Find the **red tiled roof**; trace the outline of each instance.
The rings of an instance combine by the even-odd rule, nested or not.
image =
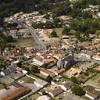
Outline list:
[[[62,93],[64,91],[59,87],[55,87],[54,89],[50,89],[49,92],[50,92],[55,96],[56,96]]]
[[[23,96],[28,93],[31,92],[31,89],[26,87],[21,87],[17,89],[8,95],[2,98],[1,100],[16,100],[22,96]]]
[[[55,73],[52,72],[43,68],[42,67],[41,71],[47,74],[49,75],[47,76],[55,77],[56,76]]]
[[[88,91],[86,91],[86,94],[94,98],[98,97],[97,96],[96,94]]]
[[[63,68],[59,69],[61,70],[56,70],[57,73],[60,74],[66,70]]]

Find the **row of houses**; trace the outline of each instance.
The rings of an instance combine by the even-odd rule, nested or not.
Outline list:
[[[10,30],[9,35],[13,37],[14,39],[18,39],[19,37],[28,38],[31,36],[29,32],[26,28],[19,28],[21,29],[16,29]]]

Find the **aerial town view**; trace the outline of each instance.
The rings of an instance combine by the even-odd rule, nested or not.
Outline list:
[[[0,100],[100,100],[100,0],[0,0]]]

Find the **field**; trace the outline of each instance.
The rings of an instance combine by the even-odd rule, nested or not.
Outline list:
[[[92,86],[96,88],[100,89],[100,73],[98,73],[98,74],[86,82],[85,84],[88,85]]]
[[[54,29],[57,33],[59,37],[62,33],[63,29],[63,28],[54,28]]]
[[[35,41],[31,38],[19,38],[16,43],[16,47],[34,47],[35,45]]]
[[[0,84],[0,90],[4,89],[5,88],[3,84]]]

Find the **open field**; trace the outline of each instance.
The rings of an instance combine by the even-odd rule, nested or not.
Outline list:
[[[57,33],[58,37],[59,36],[62,34],[63,28],[54,28],[54,29]]]
[[[86,82],[85,84],[88,85],[92,86],[96,88],[100,89],[100,73],[98,73],[98,74]]]
[[[0,84],[0,90],[4,89],[5,88],[3,84]]]
[[[34,47],[35,45],[35,40],[34,42],[33,38],[20,38],[17,40],[16,47]]]

